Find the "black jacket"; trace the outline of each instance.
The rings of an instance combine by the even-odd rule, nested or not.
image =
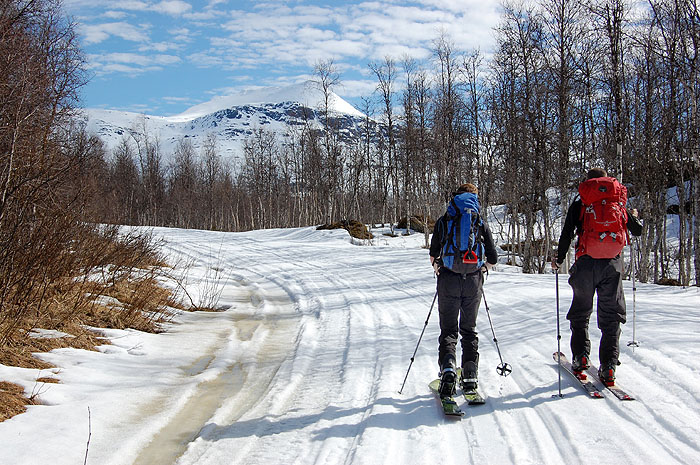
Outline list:
[[[436,259],[440,257],[443,246],[444,246],[447,232],[447,218],[443,215],[436,221],[430,246],[430,256]],[[486,221],[482,219],[482,224],[479,229],[478,234],[479,240],[483,243],[487,262],[491,264],[496,264],[498,259],[498,254],[490,230]]]
[[[558,245],[557,256],[557,262],[562,264],[565,259],[569,248],[574,237],[580,235],[582,228],[581,214],[582,202],[579,198],[570,205],[560,237]],[[635,236],[640,236],[642,232],[642,225],[638,218],[631,215],[628,210],[628,216],[627,227],[630,233]]]

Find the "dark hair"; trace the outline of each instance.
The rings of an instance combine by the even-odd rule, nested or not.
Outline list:
[[[587,173],[587,179],[592,179],[596,178],[607,177],[608,175],[606,171],[602,168],[596,168],[598,167],[594,168],[591,168]]]
[[[460,186],[457,190],[456,194],[467,193],[479,194],[478,193],[478,189],[474,184],[470,183],[465,183]]]

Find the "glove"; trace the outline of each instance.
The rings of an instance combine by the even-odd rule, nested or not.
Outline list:
[[[554,271],[558,271],[560,268],[561,264],[557,262],[557,258],[556,257],[552,259],[551,266],[553,270]]]
[[[435,275],[439,275],[440,271],[440,266],[439,261],[435,259],[432,257],[430,257],[431,262],[432,266],[434,269]]]

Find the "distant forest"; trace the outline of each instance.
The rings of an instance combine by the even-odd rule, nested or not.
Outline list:
[[[316,109],[321,118],[279,134],[258,127],[245,141],[241,166],[230,166],[221,158],[213,135],[198,151],[184,138],[172,154],[163,154],[153,133],[136,131],[111,153],[76,121],[71,111],[79,106],[77,91],[85,83],[84,59],[74,37],[74,26],[61,17],[57,0],[3,2],[0,8],[0,56],[9,58],[1,62],[0,85],[0,246],[7,246],[14,228],[35,228],[46,216],[68,211],[71,221],[240,231],[261,228],[306,226],[352,219],[368,224],[393,224],[408,217],[427,226],[443,212],[448,195],[460,184],[470,181],[479,186],[482,206],[506,205],[509,261],[522,265],[524,272],[545,272],[565,213],[587,168],[601,166],[629,187],[630,206],[638,209],[645,225],[642,237],[634,243],[637,278],[643,282],[700,283],[700,226],[697,213],[700,200],[699,80],[700,18],[695,0],[651,0],[640,9],[623,0],[548,0],[504,4],[492,56],[477,50],[466,53],[444,33],[433,39],[433,56],[426,61],[390,56],[367,65],[377,84],[375,93],[366,97],[361,111],[368,117],[353,141],[342,140],[328,98]],[[324,60],[314,66],[314,79],[326,97],[342,82],[334,60]],[[679,200],[667,199],[667,190],[677,191]]]

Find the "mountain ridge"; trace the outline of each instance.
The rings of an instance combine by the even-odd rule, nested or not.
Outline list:
[[[289,127],[310,124],[319,130],[322,126],[320,118],[324,104],[324,95],[314,83],[308,82],[280,87],[257,88],[231,95],[215,97],[207,102],[196,105],[180,114],[172,116],[159,116],[118,110],[100,109],[83,109],[88,132],[97,135],[103,142],[108,150],[112,151],[125,140],[134,142],[135,138],[144,133],[158,141],[162,153],[168,158],[180,139],[189,139],[196,150],[200,150],[211,133],[216,136],[218,149],[222,156],[241,160],[243,152],[243,141],[258,128],[284,134]],[[329,95],[329,108],[333,119],[337,122],[342,139],[348,140],[359,129],[359,125],[365,120],[365,115],[332,91]]]

